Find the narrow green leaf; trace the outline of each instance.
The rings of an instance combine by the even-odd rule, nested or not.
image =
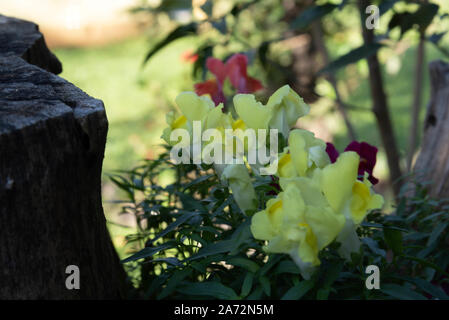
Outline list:
[[[233,257],[226,260],[227,263],[232,265],[241,267],[253,273],[257,272],[257,271],[260,267],[257,263],[249,259],[241,257]]]
[[[188,212],[183,214],[177,219],[161,232],[154,238],[148,243],[153,243],[160,238],[164,236],[170,232],[175,230],[177,227],[186,222],[191,218],[196,215],[198,215],[197,213],[193,212]]]
[[[174,30],[164,39],[155,45],[147,54],[144,60],[143,64],[144,64],[156,53],[167,45],[176,40],[193,34],[196,33],[197,29],[197,23],[192,22],[186,25],[183,25],[179,26]]]
[[[207,282],[193,283],[185,283],[181,285],[176,290],[181,293],[186,295],[197,296],[204,296],[213,297],[218,299],[229,300],[235,300],[240,299],[233,289],[226,286],[218,282],[206,281]]]
[[[320,19],[338,7],[338,5],[330,4],[326,4],[317,6],[313,6],[301,12],[301,14],[296,18],[293,21],[290,25],[290,29],[297,30],[301,30],[307,27],[316,20]]]
[[[191,261],[194,260],[212,255],[228,252],[232,250],[234,246],[233,242],[229,240],[224,240],[226,241],[223,241],[211,244],[200,249],[199,252],[186,259]]]
[[[263,276],[259,278],[259,281],[262,286],[264,293],[269,297],[271,294],[271,283],[269,279],[265,276]]]
[[[372,43],[367,45],[363,45],[357,48],[352,50],[346,54],[340,57],[319,71],[319,74],[328,73],[334,72],[336,70],[358,61],[369,57],[377,53],[378,50],[384,46],[379,43]]]
[[[402,244],[402,234],[400,231],[391,229],[384,229],[384,237],[387,244],[393,251],[396,255],[400,255],[401,254],[403,249]]]
[[[414,291],[409,288],[405,287],[395,284],[388,284],[381,286],[380,290],[384,293],[398,299],[403,300],[427,300],[424,296]]]
[[[192,273],[192,269],[185,269],[175,272],[170,278],[167,282],[167,284],[163,290],[161,291],[157,297],[157,299],[163,299],[170,295],[170,294],[174,292],[179,283],[185,279],[188,275]]]
[[[294,274],[300,274],[300,271],[298,267],[293,261],[287,260],[286,261],[282,261],[275,270],[274,273],[275,274],[289,273]]]
[[[241,293],[241,297],[247,297],[250,292],[253,284],[254,274],[249,272],[248,272],[245,277],[242,286]]]
[[[443,232],[447,228],[448,224],[448,222],[444,223],[438,224],[432,232],[430,237],[429,238],[427,244],[428,247],[432,246],[438,239]]]
[[[210,175],[204,175],[190,182],[183,186],[183,189],[184,191],[194,185],[202,183],[215,175],[211,174],[208,174]]]
[[[168,242],[156,247],[147,247],[143,249],[129,257],[120,262],[125,263],[145,258],[150,257],[159,252],[166,249],[175,247],[177,245],[173,242]]]
[[[314,284],[312,281],[308,280],[301,282],[295,286],[291,288],[282,296],[281,300],[298,300],[300,299],[312,289]]]

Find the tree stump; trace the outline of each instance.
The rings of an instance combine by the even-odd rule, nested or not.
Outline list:
[[[62,71],[60,62],[47,48],[43,37],[36,24],[0,15],[0,248],[0,299],[115,299],[123,297],[124,272],[109,236],[101,202],[101,173],[108,123],[102,101],[92,98],[70,83],[55,75]],[[80,288],[69,290],[66,286],[66,279],[77,274],[65,269],[72,264],[79,268]],[[68,280],[70,285],[77,281]]]
[[[438,198],[449,198],[449,64],[442,61],[434,61],[429,64],[431,85],[431,98],[429,103],[425,120],[423,141],[421,150],[414,167],[414,171],[418,181],[429,183],[427,187],[430,196]]]

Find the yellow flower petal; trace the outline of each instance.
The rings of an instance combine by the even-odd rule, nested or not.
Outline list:
[[[256,101],[254,95],[250,94],[237,94],[233,99],[235,109],[238,115],[243,121],[247,127],[254,129],[268,129],[268,124],[270,120],[271,116],[271,109],[266,107],[261,103]]]
[[[206,96],[202,96],[200,97],[193,92],[184,92],[179,94],[176,99],[176,103],[185,117],[191,122],[194,121],[200,121],[204,119],[210,110],[214,108],[214,104],[212,100]]]
[[[338,213],[342,213],[346,205],[352,196],[352,189],[358,173],[359,157],[357,153],[353,152],[343,152],[338,158],[336,162],[327,166],[320,171],[321,188],[331,208]]]
[[[270,127],[277,129],[286,137],[288,136],[288,132],[291,127],[295,125],[299,117],[306,115],[309,112],[310,108],[307,104],[305,104],[302,98],[287,85],[285,85],[277,90],[268,100],[267,107],[271,109],[273,113],[270,122]]]

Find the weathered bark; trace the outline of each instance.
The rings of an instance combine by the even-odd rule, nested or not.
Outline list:
[[[376,118],[382,142],[386,153],[390,176],[390,181],[392,184],[395,195],[398,195],[400,190],[399,180],[401,177],[401,171],[399,163],[399,154],[389,111],[386,94],[383,85],[383,81],[379,61],[376,53],[367,58],[369,70],[370,89],[373,102],[372,110]],[[365,46],[374,43],[374,31],[366,28],[365,23],[365,8],[372,4],[371,1],[365,0],[359,0],[359,8],[361,16],[362,30]]]
[[[92,98],[68,82],[46,70],[56,73],[61,72],[61,64],[47,48],[42,35],[35,24],[5,17],[0,15],[0,240],[0,299],[113,299],[122,297],[125,275],[109,236],[101,202],[101,171],[108,124],[102,101]],[[80,271],[80,289],[67,290],[65,282],[68,275],[65,268],[70,265],[77,265]]]
[[[439,198],[449,198],[449,64],[441,61],[434,61],[429,64],[430,71],[431,91],[431,99],[428,106],[424,129],[424,135],[421,150],[414,167],[414,171],[418,181],[429,183],[427,187],[430,195]]]

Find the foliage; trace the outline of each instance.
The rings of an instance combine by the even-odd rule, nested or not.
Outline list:
[[[128,173],[110,177],[128,196],[124,210],[135,215],[139,230],[136,234],[130,235],[127,240],[141,249],[123,261],[130,270],[138,271],[133,280],[138,292],[145,298],[168,299],[447,299],[449,255],[447,243],[449,238],[446,228],[449,223],[449,201],[429,199],[423,185],[417,185],[417,195],[410,198],[402,197],[394,215],[384,215],[377,211],[371,212],[358,231],[363,243],[360,253],[352,256],[352,261],[347,263],[338,256],[336,242],[320,253],[321,266],[310,280],[303,280],[297,267],[286,254],[266,254],[262,249],[263,242],[254,239],[249,228],[250,219],[238,207],[228,189],[220,184],[211,168],[200,170],[194,165],[173,165],[169,160],[169,149],[157,159],[148,161]],[[380,290],[368,290],[365,285],[365,268],[369,265],[377,265],[380,269]],[[270,198],[269,191],[273,190],[269,178],[254,180],[255,191],[263,204]],[[163,187],[158,185],[157,178],[165,170],[171,171],[175,177],[173,182]]]

